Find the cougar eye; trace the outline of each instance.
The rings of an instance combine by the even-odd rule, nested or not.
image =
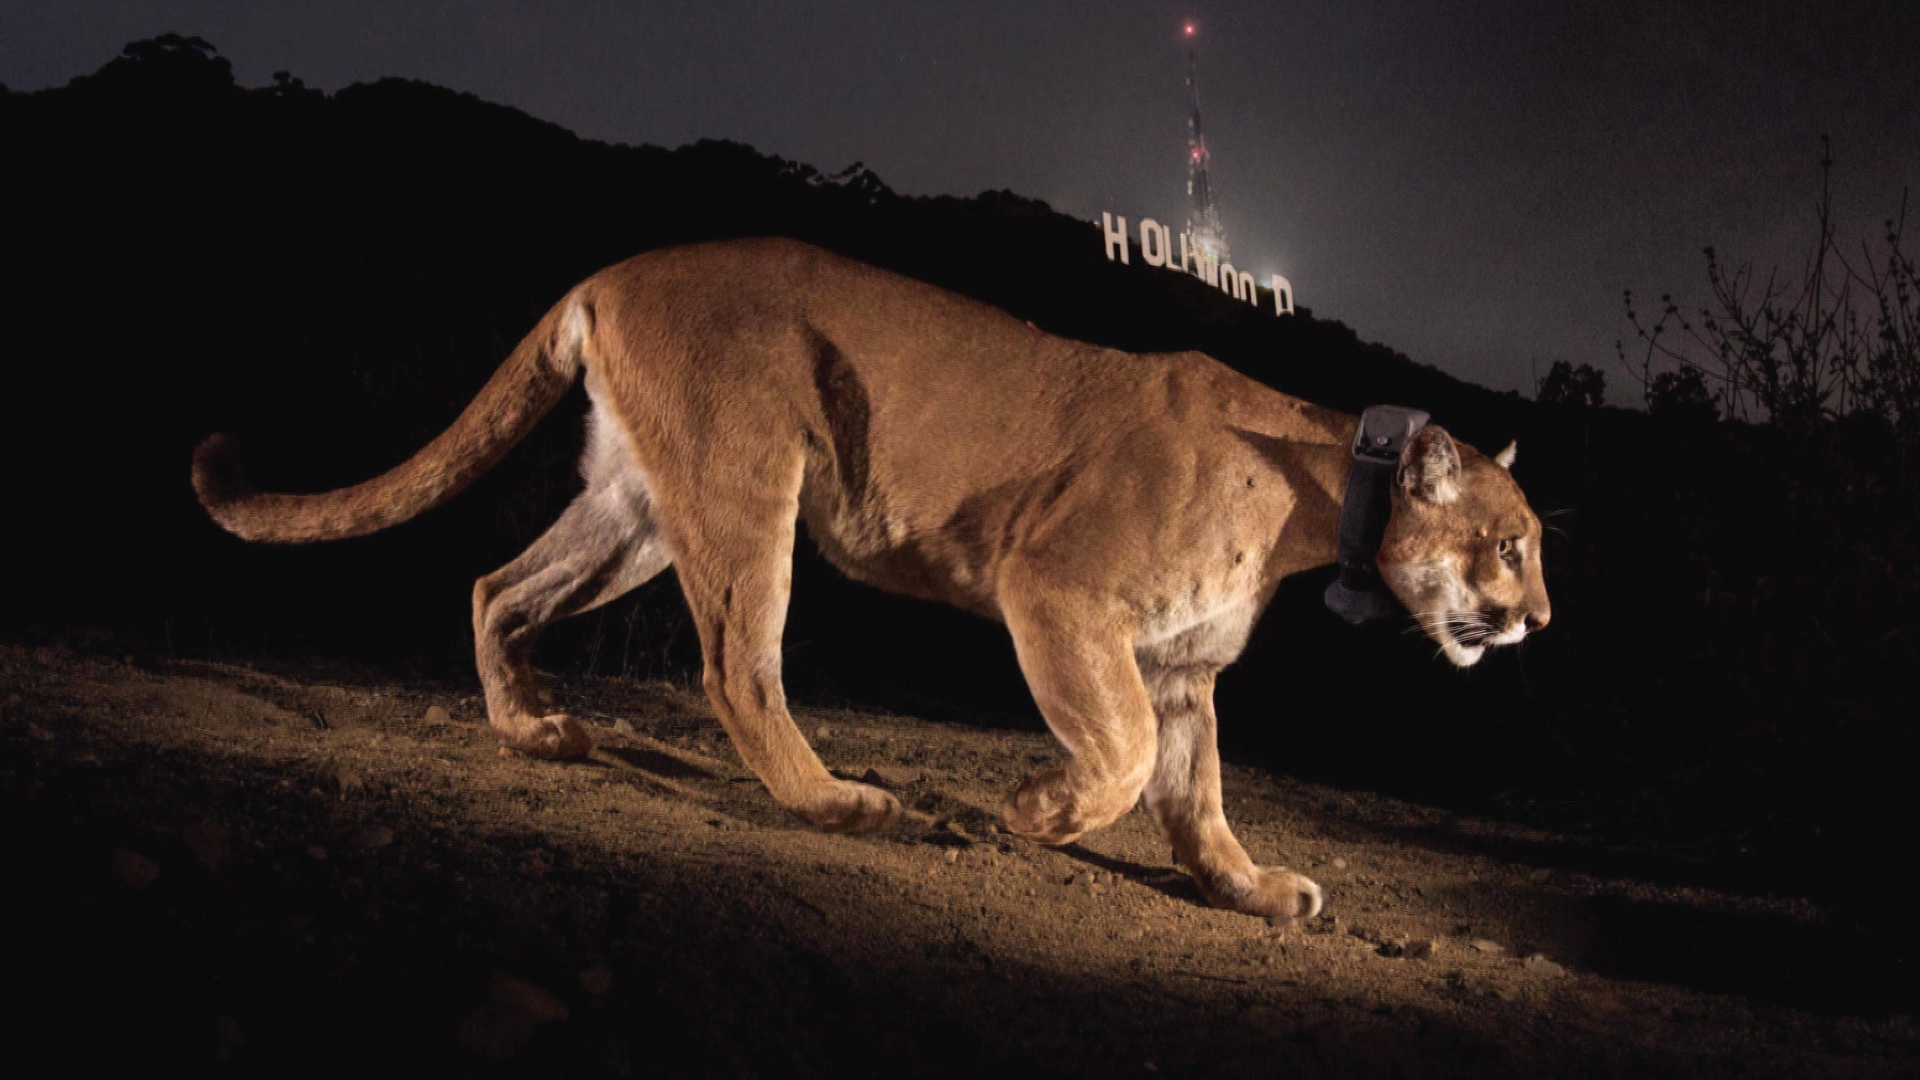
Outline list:
[[[1510,560],[1517,557],[1517,541],[1513,538],[1502,538],[1497,545],[1497,552],[1501,558]]]

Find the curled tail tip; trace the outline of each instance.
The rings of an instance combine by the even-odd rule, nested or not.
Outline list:
[[[227,435],[216,433],[205,438],[194,451],[192,462],[192,483],[200,503],[211,512],[244,494],[238,443]]]
[[[239,442],[224,434],[216,433],[203,440],[194,451],[192,466],[192,482],[198,500],[214,521],[228,531],[247,539],[252,539],[233,510],[253,493],[244,478]]]

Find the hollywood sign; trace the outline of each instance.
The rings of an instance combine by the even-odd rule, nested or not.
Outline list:
[[[1189,233],[1184,231],[1178,235],[1178,255],[1174,250],[1174,237],[1169,228],[1150,218],[1139,221],[1139,247],[1143,261],[1149,266],[1160,267],[1198,277],[1237,300],[1259,305],[1258,287],[1253,273],[1238,270],[1230,263],[1225,263],[1193,242]],[[1102,229],[1106,258],[1129,265],[1131,244],[1125,218],[1102,212]],[[1294,314],[1293,292],[1289,279],[1274,273],[1269,280],[1276,315]]]

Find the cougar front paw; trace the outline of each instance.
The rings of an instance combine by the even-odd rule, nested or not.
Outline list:
[[[810,787],[789,807],[816,827],[831,832],[870,832],[888,827],[898,820],[902,812],[901,805],[893,795],[879,788],[861,783],[836,779]]]
[[[1312,917],[1320,912],[1323,902],[1322,890],[1314,881],[1284,868],[1265,868],[1255,867],[1250,876],[1200,881],[1202,892],[1213,906],[1267,918],[1277,923],[1287,923]]]
[[[589,734],[577,721],[564,713],[529,719],[510,725],[494,724],[504,746],[532,757],[547,759],[566,759],[584,757],[592,750],[594,744]]]

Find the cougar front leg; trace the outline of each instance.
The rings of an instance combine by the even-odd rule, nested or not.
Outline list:
[[[1026,680],[1051,730],[1072,755],[1065,766],[1031,776],[1007,799],[1002,813],[1011,832],[1049,846],[1063,844],[1112,822],[1134,806],[1152,771],[1155,751],[1152,708],[1132,653],[1123,615],[1089,598],[1052,594],[1029,585],[1002,596],[1002,608]]]
[[[1321,889],[1309,879],[1286,869],[1257,867],[1231,832],[1223,812],[1213,696],[1215,669],[1170,667],[1145,672],[1159,728],[1157,762],[1145,793],[1147,804],[1165,831],[1181,864],[1188,870],[1211,905],[1284,921],[1317,915],[1322,903]]]
[[[542,629],[556,620],[593,609],[633,589],[663,570],[672,561],[643,497],[629,491],[592,487],[578,496],[551,528],[513,562],[476,582],[472,599],[477,661],[491,725],[504,746],[538,758],[580,757],[592,749],[592,740],[581,725],[565,713],[548,712],[538,698],[531,666],[532,649]]]

